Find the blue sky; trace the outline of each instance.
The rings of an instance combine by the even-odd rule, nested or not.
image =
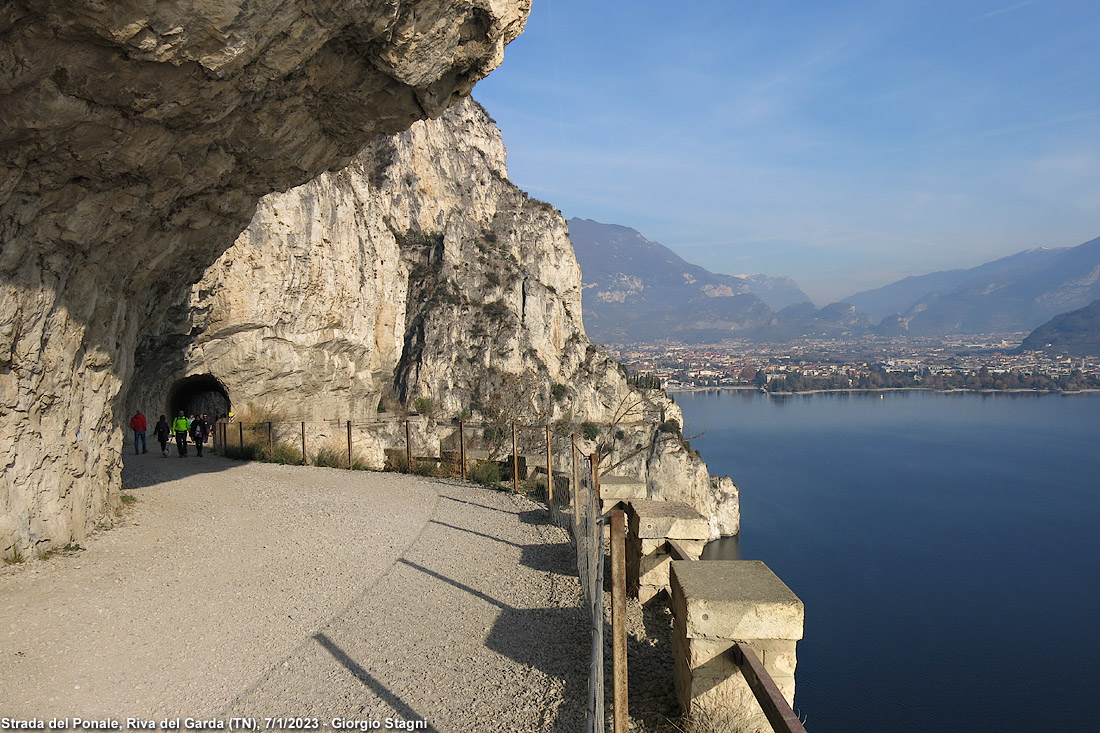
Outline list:
[[[828,0],[621,1],[535,0],[525,33],[508,47],[504,64],[473,90],[504,132],[511,180],[532,195],[556,205],[564,214],[633,227],[694,263],[727,274],[760,272],[793,277],[819,305],[913,274],[975,265],[1028,248],[1074,246],[1100,235],[1100,0]]]

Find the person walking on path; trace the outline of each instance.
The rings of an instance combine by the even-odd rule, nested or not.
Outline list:
[[[167,421],[166,416],[162,414],[158,422],[155,426],[155,434],[156,438],[160,443],[162,455],[168,458],[169,452],[167,445],[171,434],[171,427]]]
[[[183,457],[187,457],[187,439],[189,427],[189,420],[185,417],[184,411],[180,410],[178,416],[173,420],[172,428],[175,434],[178,456]]]
[[[135,455],[139,453],[147,453],[146,437],[147,425],[146,418],[139,409],[131,419],[130,423],[130,427],[134,432],[134,445]],[[140,441],[141,450],[137,449]]]
[[[204,413],[201,417],[193,419],[191,425],[190,434],[195,444],[197,457],[202,457],[204,444],[209,432],[209,424]]]

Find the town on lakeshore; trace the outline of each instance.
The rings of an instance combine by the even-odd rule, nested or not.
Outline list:
[[[858,339],[805,339],[791,343],[758,343],[734,339],[715,344],[684,344],[671,341],[633,344],[608,344],[606,348],[634,374],[655,377],[668,389],[731,387],[754,387],[774,393],[826,390],[919,388],[936,389],[1075,391],[1100,389],[1100,356],[1080,357],[1017,349],[1025,333],[1002,333],[942,336],[936,338],[871,336]]]

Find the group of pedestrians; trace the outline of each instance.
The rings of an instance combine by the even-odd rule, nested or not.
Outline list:
[[[179,458],[188,456],[188,438],[194,443],[197,457],[202,457],[204,445],[210,435],[211,428],[206,414],[197,417],[193,415],[188,418],[182,409],[170,424],[163,413],[154,428],[156,438],[160,444],[163,457],[169,457],[168,441],[174,436]],[[134,454],[143,454],[148,452],[146,444],[147,419],[139,410],[131,419],[130,427],[134,434]]]

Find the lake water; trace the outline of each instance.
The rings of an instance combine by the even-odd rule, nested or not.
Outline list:
[[[693,440],[714,473],[730,474],[741,489],[742,533],[719,551],[765,561],[806,603],[805,639],[799,643],[796,706],[811,733],[1043,731],[1100,733],[1100,395],[991,395],[906,392],[775,397],[744,391],[675,394],[685,416],[685,436],[706,432]]]

